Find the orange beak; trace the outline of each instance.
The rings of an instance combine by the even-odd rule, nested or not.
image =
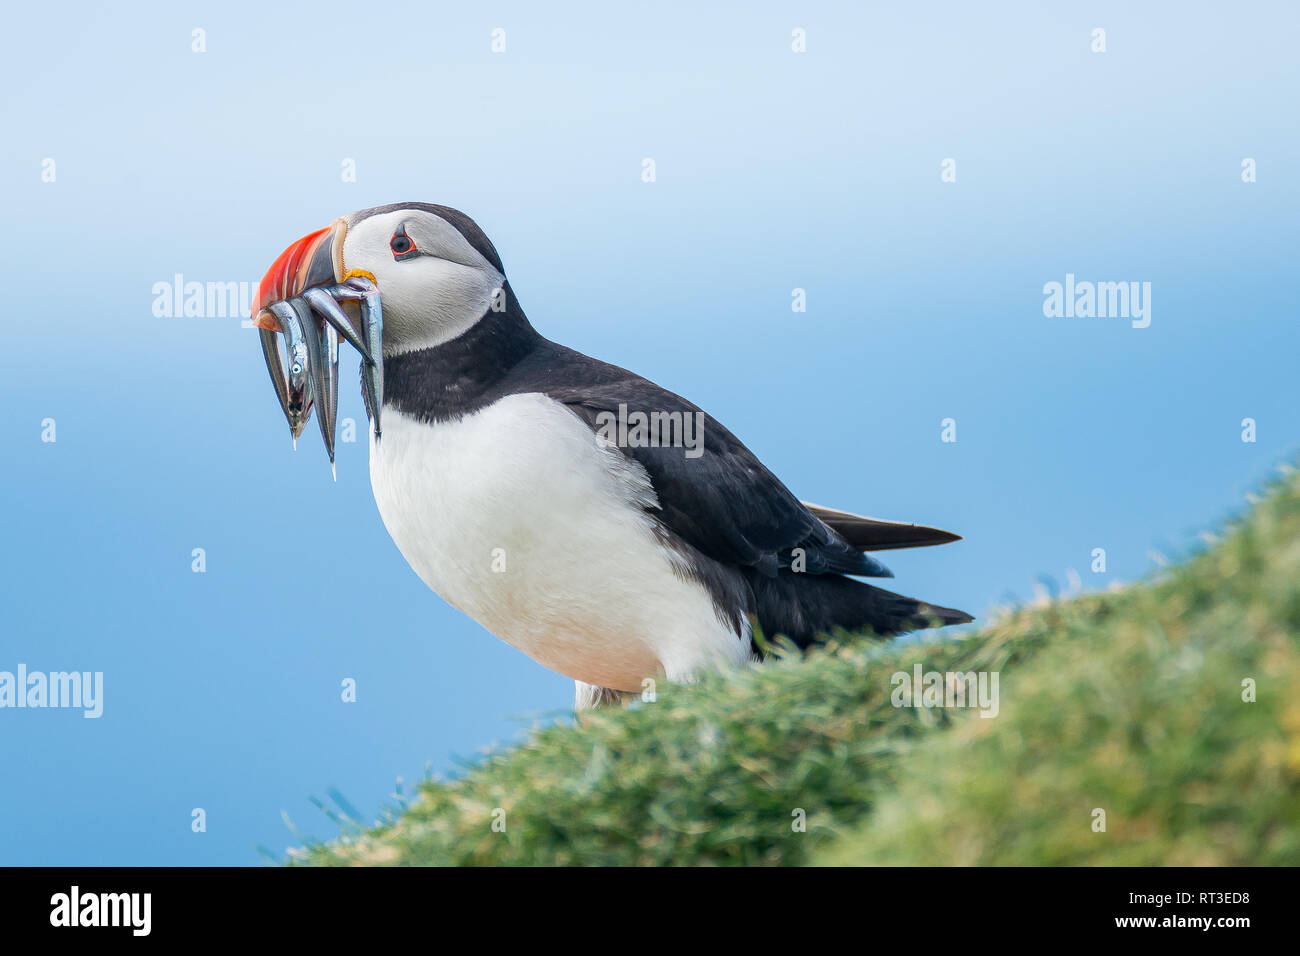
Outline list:
[[[382,302],[373,276],[363,271],[344,272],[342,252],[348,224],[340,218],[327,228],[315,231],[293,243],[278,256],[260,282],[251,309],[253,324],[258,330],[263,355],[282,410],[295,441],[316,407],[326,447],[333,463],[338,379],[338,344],[344,339],[361,353],[362,394],[376,438],[381,435],[380,417],[384,392],[382,356],[383,329]]]
[[[336,220],[332,226],[314,232],[294,242],[277,257],[259,284],[252,306],[253,323],[256,327],[274,332],[281,331],[280,324],[267,308],[271,303],[287,300],[299,295],[309,287],[338,281],[341,273],[341,250],[345,227],[342,220]]]

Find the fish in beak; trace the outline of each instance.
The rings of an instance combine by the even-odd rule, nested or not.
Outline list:
[[[362,393],[376,437],[381,435],[380,415],[383,393],[382,338],[382,307],[379,289],[367,274],[344,275],[341,247],[348,227],[342,218],[330,227],[311,233],[289,246],[274,262],[259,284],[252,310],[270,377],[295,444],[315,408],[333,470],[338,396],[338,367],[340,339],[353,346],[362,356]]]

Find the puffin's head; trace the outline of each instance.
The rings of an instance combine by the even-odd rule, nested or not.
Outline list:
[[[319,407],[322,432],[333,462],[334,415],[337,404],[337,343],[340,336],[362,352],[363,392],[376,435],[380,434],[379,413],[383,396],[382,357],[440,345],[464,333],[490,310],[504,308],[506,281],[498,254],[482,230],[466,215],[449,207],[420,203],[400,203],[354,212],[292,244],[277,258],[260,283],[252,307],[254,323],[260,330],[267,365],[295,440],[315,407]],[[287,353],[282,356],[276,332],[283,334]]]
[[[491,242],[471,218],[449,207],[420,203],[398,203],[352,213],[290,245],[277,259],[260,284],[254,305],[255,325],[278,333],[282,328],[268,309],[273,302],[292,299],[311,288],[327,288],[358,278],[371,281],[382,295],[384,327],[383,352],[390,355],[405,351],[433,347],[458,336],[476,322],[500,295],[505,282],[501,261]]]

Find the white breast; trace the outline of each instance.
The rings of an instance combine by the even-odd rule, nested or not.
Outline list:
[[[704,587],[686,577],[672,554],[655,539],[645,505],[658,503],[645,471],[614,448],[600,448],[591,430],[563,405],[538,393],[512,395],[454,423],[426,424],[385,405],[381,440],[371,439],[371,480],[376,502],[389,533],[414,571],[436,592],[503,640],[549,667],[578,681],[619,690],[641,691],[644,677],[683,679],[706,667],[746,660],[750,653],[748,634],[739,636],[722,624]]]

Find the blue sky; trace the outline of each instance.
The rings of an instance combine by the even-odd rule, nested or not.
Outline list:
[[[525,310],[543,334],[647,376],[705,406],[804,498],[873,515],[938,524],[966,535],[956,546],[888,556],[899,590],[980,614],[1031,594],[1038,577],[1097,589],[1150,572],[1153,552],[1183,554],[1298,446],[1296,251],[1300,220],[1300,64],[1292,49],[1300,18],[1293,4],[1102,3],[916,4],[665,4],[616,12],[604,4],[375,6],[177,3],[68,12],[29,4],[7,14],[17,43],[2,65],[6,361],[0,381],[0,669],[103,671],[104,716],[92,721],[71,710],[0,710],[0,864],[244,864],[296,842],[280,811],[310,835],[334,832],[308,799],[336,788],[368,815],[427,771],[440,773],[570,706],[573,686],[492,637],[423,587],[387,538],[370,495],[364,445],[341,444],[335,485],[313,424],[293,453],[253,334],[232,317],[155,317],[154,283],[256,281],[287,243],[349,211],[403,199],[445,203],[469,212],[494,240]],[[1070,272],[1080,280],[1151,282],[1151,323],[1043,316],[1043,287]],[[341,415],[363,417],[351,367]],[[340,680],[357,680],[357,702],[340,702]],[[1107,573],[1089,570],[1096,547],[1107,549]],[[806,29],[807,52],[791,52],[792,29]],[[791,312],[792,289],[806,289],[807,312]],[[191,832],[193,808],[206,810],[207,832]],[[192,549],[205,549],[207,572],[191,572]],[[943,419],[955,419],[957,442],[940,441]],[[1106,30],[1106,53],[1090,52],[1096,27]],[[1242,159],[1255,159],[1257,181],[1242,182]],[[1242,419],[1256,420],[1256,442],[1242,442]],[[656,182],[640,179],[645,157],[656,160]],[[506,52],[489,48],[496,27],[505,29]]]

